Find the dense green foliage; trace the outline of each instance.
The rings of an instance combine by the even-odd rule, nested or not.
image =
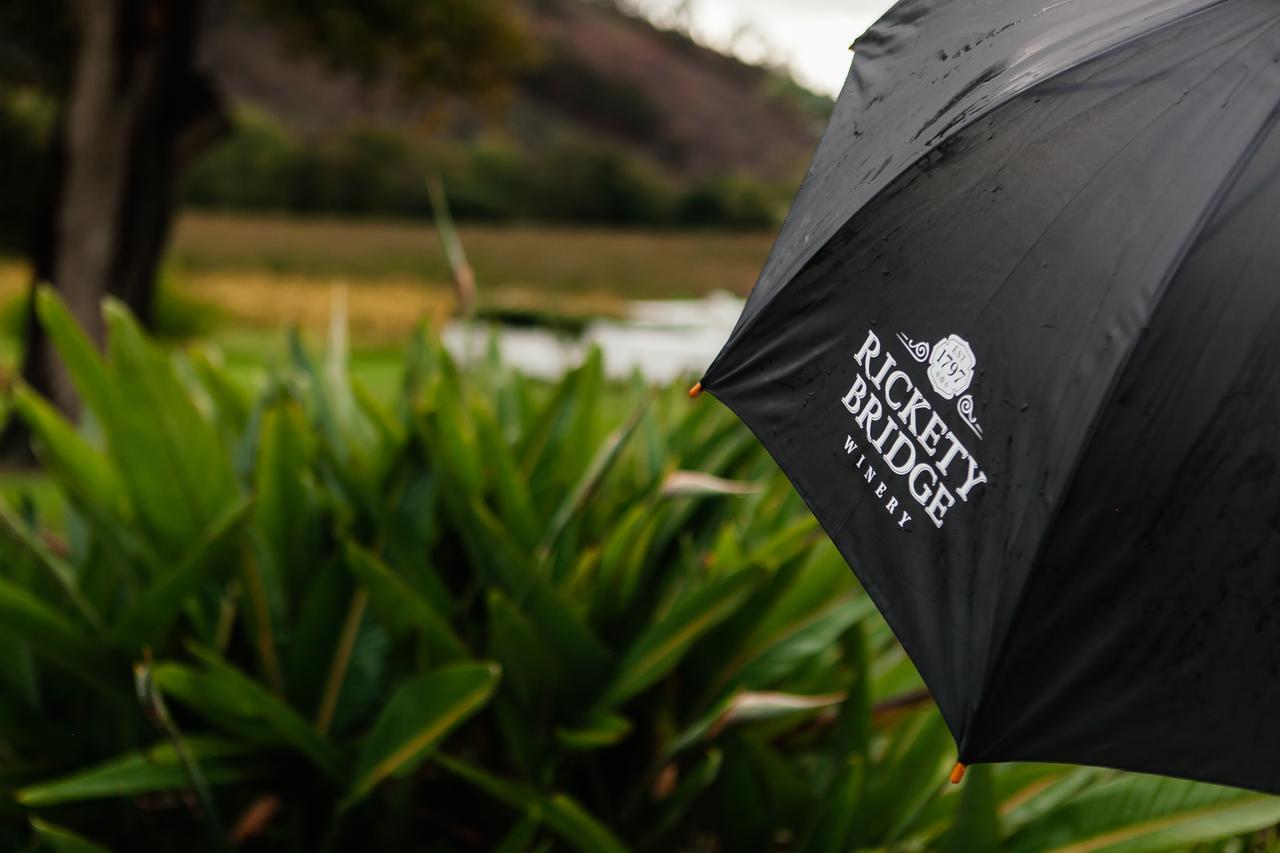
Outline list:
[[[776,187],[752,178],[732,176],[695,180],[667,175],[627,149],[598,140],[563,136],[531,148],[493,142],[417,145],[402,132],[373,128],[340,129],[323,139],[299,139],[263,117],[241,116],[235,134],[196,165],[186,181],[185,200],[194,207],[240,211],[423,217],[432,214],[423,176],[436,173],[445,176],[455,214],[466,221],[528,221],[658,226],[715,226],[737,228],[767,228],[780,221],[791,187]]]
[[[737,174],[705,179],[674,178],[627,149],[597,140],[564,136],[535,148],[492,142],[416,144],[402,132],[362,126],[339,130],[325,138],[299,138],[261,115],[241,114],[230,137],[196,163],[184,180],[183,201],[195,208],[226,211],[381,217],[426,218],[432,215],[424,175],[444,175],[456,216],[474,222],[534,222],[664,227],[771,228],[781,221],[791,189]],[[39,192],[55,105],[51,99],[28,89],[0,95],[0,177],[8,191],[0,199],[0,249],[23,249]]]
[[[463,220],[479,222],[537,222],[672,227],[771,228],[781,220],[791,188],[733,175],[698,180],[672,177],[625,149],[597,140],[563,137],[533,149],[495,142],[415,144],[402,132],[366,127],[342,129],[323,139],[301,139],[263,117],[246,114],[238,118],[233,134],[194,165],[184,182],[184,201],[192,207],[226,211],[425,218],[433,213],[423,177],[432,173],[445,176],[455,214]],[[0,97],[0,175],[9,191],[0,198],[0,248],[20,248],[34,211],[55,104],[48,98],[26,89]]]
[[[124,310],[108,304],[109,348],[104,359],[93,350],[49,291],[40,293],[36,310],[69,366],[91,414],[79,430],[22,387],[12,404],[34,432],[41,461],[68,505],[65,521],[51,530],[29,504],[0,508],[0,845],[34,836],[51,849],[171,849],[205,833],[215,849],[233,840],[268,849],[556,849],[839,850],[853,847],[1162,850],[1240,835],[1280,821],[1280,800],[1227,789],[1093,770],[1030,766],[973,769],[961,788],[944,785],[954,751],[945,725],[921,697],[918,676],[815,523],[751,436],[709,399],[693,405],[678,392],[607,386],[597,355],[550,389],[516,378],[494,358],[464,374],[423,334],[407,349],[401,393],[388,404],[349,380],[340,323],[321,364],[296,339],[252,393],[234,384],[207,353],[173,358],[147,340]]]

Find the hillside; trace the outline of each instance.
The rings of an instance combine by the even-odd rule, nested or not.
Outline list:
[[[770,71],[742,63],[604,4],[587,0],[520,0],[536,59],[506,99],[496,104],[443,103],[403,93],[387,82],[369,82],[323,67],[246,10],[245,4],[223,2],[212,7],[205,57],[232,102],[275,119],[296,133],[312,137],[332,133],[335,127],[359,125],[391,128],[412,137],[440,136],[466,141],[497,133],[523,147],[566,135],[620,145],[666,173],[700,178],[739,173],[770,182],[795,182],[805,166],[820,133],[826,101]]]

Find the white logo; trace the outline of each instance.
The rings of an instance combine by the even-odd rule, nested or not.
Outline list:
[[[966,393],[972,381],[976,358],[968,342],[956,335],[951,335],[934,345],[927,374],[934,390],[947,401]]]
[[[980,440],[983,434],[974,412],[974,399],[967,392],[973,382],[976,358],[968,342],[954,334],[931,346],[899,333],[898,339],[910,355],[906,365],[886,350],[875,331],[870,331],[853,359],[859,369],[841,402],[853,419],[843,448],[869,489],[901,529],[906,529],[914,514],[921,511],[939,529],[954,506],[968,502],[989,479],[974,451],[979,448],[967,446],[964,437],[953,431],[932,402],[926,385],[919,384],[907,367],[911,360],[927,366],[928,383],[942,400],[952,401],[963,422]]]

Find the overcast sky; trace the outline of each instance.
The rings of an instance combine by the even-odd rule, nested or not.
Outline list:
[[[838,92],[846,77],[851,59],[848,46],[892,5],[892,0],[633,0],[639,5],[647,7],[656,18],[669,21],[673,12],[686,2],[693,32],[703,41],[721,49],[731,48],[748,60],[770,59],[783,61],[792,68],[798,80],[816,90],[833,95]]]

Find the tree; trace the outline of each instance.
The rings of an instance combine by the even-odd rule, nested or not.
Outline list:
[[[46,183],[33,224],[31,259],[35,282],[51,281],[90,336],[102,343],[101,300],[109,294],[123,300],[144,322],[149,318],[157,267],[170,231],[181,176],[188,166],[223,135],[230,123],[218,87],[197,61],[207,11],[214,3],[243,2],[290,35],[300,45],[337,64],[371,76],[393,75],[407,85],[444,91],[462,91],[494,86],[516,67],[523,56],[522,30],[504,0],[0,0],[0,57],[30,54],[33,43],[39,45],[39,74],[60,99],[59,115],[50,147]],[[32,315],[28,322],[22,377],[68,412],[79,404],[63,368]]]

